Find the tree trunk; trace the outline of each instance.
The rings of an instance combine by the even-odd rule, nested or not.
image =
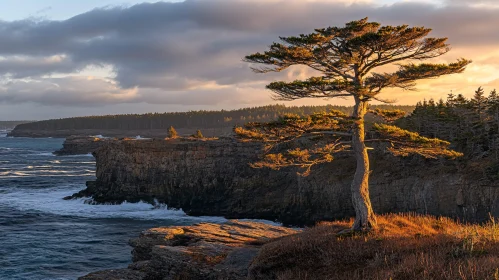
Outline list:
[[[357,231],[365,231],[374,228],[377,224],[375,215],[372,209],[369,193],[369,173],[370,175],[369,160],[367,150],[364,141],[365,137],[364,118],[367,111],[367,107],[368,103],[356,97],[353,115],[355,122],[352,133],[352,147],[355,155],[356,163],[356,169],[353,181],[351,185],[352,200],[356,215],[352,230]]]

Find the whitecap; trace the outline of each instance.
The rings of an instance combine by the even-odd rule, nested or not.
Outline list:
[[[125,203],[118,205],[98,205],[88,204],[88,199],[63,200],[62,198],[71,195],[82,188],[72,186],[64,188],[37,189],[18,191],[3,194],[0,197],[0,203],[8,205],[22,211],[38,211],[57,215],[72,216],[88,218],[127,218],[145,220],[168,220],[192,222],[208,222],[221,223],[227,221],[225,218],[204,216],[205,217],[197,217],[187,216],[182,210],[177,210],[167,209],[166,205],[156,206],[142,202],[138,203]]]
[[[112,137],[106,137],[102,135],[91,135],[93,136],[88,136],[91,137],[101,139],[108,139]]]
[[[52,153],[50,152],[44,152],[42,153],[38,153],[32,155],[43,156],[56,156]]]
[[[27,172],[13,171],[7,171],[5,172],[0,172],[0,176],[2,177],[11,178],[17,178],[30,176]]]

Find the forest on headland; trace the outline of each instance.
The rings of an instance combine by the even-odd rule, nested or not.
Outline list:
[[[469,99],[465,98],[462,94],[454,95],[450,93],[445,101],[441,99],[437,101],[431,99],[427,101],[418,102],[413,112],[408,116],[398,121],[399,125],[403,127],[417,132],[424,136],[443,139],[451,142],[451,145],[457,150],[463,152],[466,156],[476,158],[492,157],[497,161],[499,158],[499,95],[495,89],[487,93],[480,87],[475,92],[473,97]]]
[[[317,106],[288,106],[276,104],[278,105],[271,105],[233,110],[176,112],[162,113],[132,114],[79,117],[46,120],[20,125],[15,129],[24,130],[47,130],[51,131],[60,130],[80,130],[95,129],[136,130],[167,129],[171,126],[178,128],[192,128],[196,129],[213,128],[231,127],[249,122],[274,120],[279,116],[286,114],[294,114],[302,116],[309,115],[314,113],[335,110],[348,114],[352,113],[352,107],[346,106],[329,105]],[[372,108],[377,108],[390,110],[397,109],[410,113],[416,107],[408,105],[373,105]]]
[[[436,101],[432,99],[419,102],[414,106],[408,105],[371,105],[370,109],[399,110],[406,112],[407,116],[397,121],[398,126],[420,133],[425,136],[443,139],[451,142],[453,147],[469,156],[480,157],[491,155],[499,159],[499,95],[495,89],[487,93],[479,87],[471,98],[466,98],[461,94],[455,95],[449,94],[447,98]],[[0,127],[10,128],[15,125],[21,130],[83,130],[88,129],[101,130],[104,135],[106,129],[135,130],[164,129],[165,133],[170,126],[177,128],[205,129],[210,128],[228,128],[250,122],[275,120],[279,115],[292,114],[304,116],[319,112],[337,110],[347,114],[351,113],[353,107],[332,105],[314,106],[288,106],[277,104],[233,110],[179,112],[113,115],[78,117],[47,120],[27,123],[23,121],[15,122],[0,122]]]

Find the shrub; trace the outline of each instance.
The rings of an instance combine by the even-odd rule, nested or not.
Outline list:
[[[170,126],[168,130],[168,137],[171,138],[176,138],[178,137],[178,133],[177,132],[173,126]]]
[[[203,139],[204,137],[200,130],[197,130],[195,134],[193,135],[192,136],[192,137],[200,139]]]

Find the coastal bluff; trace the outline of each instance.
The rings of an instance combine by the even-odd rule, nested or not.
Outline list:
[[[245,218],[274,220],[289,225],[311,225],[318,221],[339,219],[355,215],[350,198],[350,185],[356,162],[348,155],[337,155],[333,162],[315,167],[311,175],[306,177],[299,176],[294,168],[276,170],[251,168],[248,164],[257,160],[263,149],[262,143],[241,142],[231,138],[223,138],[215,140],[181,139],[121,140],[111,141],[93,152],[96,159],[96,180],[87,182],[87,188],[72,197],[90,196],[95,203],[113,203],[146,201],[152,203],[164,203],[173,208],[181,209],[189,215],[199,216],[203,215],[220,216],[233,219]],[[465,221],[483,221],[489,219],[489,213],[499,217],[499,186],[492,181],[482,178],[479,170],[465,162],[427,160],[415,157],[397,158],[381,151],[370,150],[372,172],[370,183],[370,194],[374,209],[378,213],[411,212],[458,218]]]

